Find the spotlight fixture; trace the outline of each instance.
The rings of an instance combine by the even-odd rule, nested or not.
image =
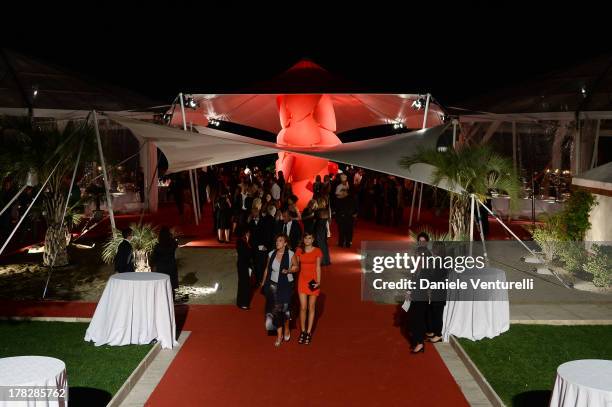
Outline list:
[[[38,93],[38,88],[37,86],[33,86],[33,96],[35,99]]]
[[[396,122],[393,124],[393,128],[397,130],[397,129],[401,129],[405,127],[404,126],[403,122]]]
[[[588,97],[587,96],[587,90],[585,85],[583,85],[580,90],[581,93],[584,98]]]
[[[161,116],[163,123],[168,124],[169,124],[172,118],[172,114],[170,113],[163,113]]]
[[[440,118],[443,123],[448,123],[450,119],[450,116],[444,113],[440,115]]]
[[[184,105],[190,108],[195,109],[196,109],[198,105],[196,100],[193,97],[189,96],[183,96],[184,100]]]
[[[218,120],[214,119],[209,119],[209,126],[213,126],[218,127],[220,126],[220,122]]]
[[[424,108],[426,104],[426,99],[423,97],[419,97],[418,99],[414,100],[411,106],[414,110],[420,110]]]

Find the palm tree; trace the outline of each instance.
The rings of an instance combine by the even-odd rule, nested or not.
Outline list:
[[[440,152],[436,149],[420,150],[414,156],[406,157],[400,163],[407,168],[416,163],[425,163],[436,167],[433,176],[433,184],[437,185],[445,178],[451,187],[460,186],[466,192],[460,193],[451,193],[450,217],[451,235],[456,241],[461,236],[467,236],[469,228],[469,219],[470,195],[474,194],[479,201],[483,202],[489,197],[492,189],[510,195],[511,203],[515,202],[520,189],[520,183],[514,171],[512,161],[496,153],[487,145],[466,145]]]
[[[68,122],[62,129],[56,122],[48,123],[37,123],[30,117],[7,117],[0,117],[0,178],[9,176],[24,186],[28,176],[33,176],[42,183],[51,175],[50,179],[41,195],[41,210],[47,226],[45,237],[45,249],[42,263],[47,266],[63,266],[68,264],[67,245],[69,235],[67,225],[69,221],[75,219],[75,215],[69,211],[62,220],[70,181],[81,142],[83,142],[81,162],[90,160],[95,151],[92,127],[85,123]]]

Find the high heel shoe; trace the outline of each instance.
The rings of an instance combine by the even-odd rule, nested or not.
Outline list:
[[[275,347],[280,347],[282,343],[282,338],[278,339],[280,338],[277,338],[274,344]]]
[[[425,349],[424,343],[421,348],[422,349],[417,350],[419,351],[414,351],[414,349],[411,353],[413,354],[424,353]]]

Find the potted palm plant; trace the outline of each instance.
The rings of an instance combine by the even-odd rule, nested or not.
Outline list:
[[[153,250],[158,241],[157,228],[149,224],[145,224],[139,225],[131,223],[130,228],[132,229],[133,235],[131,242],[134,254],[135,270],[138,272],[151,272],[148,257]],[[105,263],[109,264],[113,262],[118,250],[118,248],[123,239],[121,232],[117,230],[114,230],[111,237],[104,245],[102,253],[102,259]]]

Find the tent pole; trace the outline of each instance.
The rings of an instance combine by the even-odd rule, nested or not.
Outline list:
[[[193,179],[193,170],[189,170],[189,174],[191,189],[192,200],[193,202],[194,217],[196,225],[199,225],[199,218],[197,210],[197,205]],[[182,116],[183,126],[183,130],[187,132],[187,127],[184,103],[183,92],[179,93],[179,98]]]
[[[65,157],[61,157],[53,169],[28,207],[12,231],[3,245],[0,249],[0,255],[2,254],[12,238],[23,221],[27,216],[29,212],[40,195],[44,191],[47,184],[55,172],[59,165]]]
[[[424,112],[424,116],[423,120],[422,129],[426,129],[427,119],[429,109],[431,94],[428,93],[427,96],[426,100],[426,104]]]
[[[413,214],[416,196],[417,191],[419,184],[417,181],[414,181],[413,191],[413,195],[412,199],[410,215],[409,224],[409,228],[412,226]]]
[[[487,206],[482,204],[483,203],[477,202],[482,206],[483,206],[486,211],[496,219],[510,234],[530,252],[534,257],[537,257],[536,253],[527,246],[509,227],[490,210]]]
[[[480,210],[477,206],[476,211],[476,215],[479,227],[479,229],[481,240],[482,243],[484,256],[486,261],[488,262],[488,256],[486,246],[484,233],[483,228],[482,218],[480,214]],[[477,202],[480,203],[480,201]]]
[[[94,126],[95,131],[97,140],[98,150],[101,162],[103,173],[103,178],[105,186],[106,191],[107,205],[109,213],[112,232],[116,229],[114,214],[112,207],[112,202],[110,193],[110,189],[106,167],[102,146],[99,128],[98,124],[97,115],[95,110],[92,111],[93,116]]]
[[[453,132],[452,145],[453,149],[455,148],[457,131],[458,120],[457,119],[453,119],[452,122],[453,128]]]
[[[472,254],[472,250],[474,238],[473,234],[474,218],[474,209],[475,201],[474,194],[471,194],[470,216],[469,234],[470,238],[470,257]]]
[[[14,202],[28,186],[27,183],[16,193],[16,194],[4,207],[0,212],[0,215],[2,215]]]
[[[517,167],[517,138],[516,127],[516,123],[514,120],[512,123],[512,142],[513,160],[513,164],[514,170],[516,173]]]
[[[598,146],[600,135],[601,123],[601,119],[597,119],[597,125],[594,144],[593,149],[593,153],[591,161],[590,169],[594,168],[596,166],[597,162]]]
[[[198,171],[197,167],[195,170],[194,168],[194,178],[195,186],[196,198],[198,213],[198,218],[201,219],[201,205],[199,189]]]
[[[423,185],[422,183],[420,189],[419,194],[419,198],[417,216],[417,222],[421,221],[420,220],[421,209],[422,195],[424,183]]]

